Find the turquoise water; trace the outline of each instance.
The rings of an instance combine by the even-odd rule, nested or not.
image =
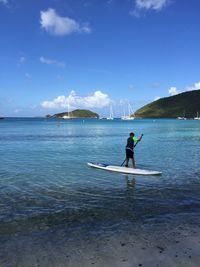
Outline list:
[[[186,220],[194,214],[198,216],[200,209],[200,166],[199,162],[200,156],[200,121],[157,120],[111,121],[90,119],[80,120],[28,119],[20,119],[8,118],[0,121],[0,234],[7,234],[19,232],[36,231],[58,227],[82,227],[86,225],[102,227],[111,230],[118,225],[122,225],[126,222],[141,223],[173,220],[178,214]],[[143,140],[136,146],[135,153],[137,167],[152,170],[163,171],[163,176],[127,176],[90,168],[85,164],[89,161],[109,163],[119,165],[123,162],[125,155],[125,144],[130,131],[134,131],[137,137],[144,132]]]

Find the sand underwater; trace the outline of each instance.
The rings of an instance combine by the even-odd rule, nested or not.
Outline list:
[[[13,266],[20,267],[54,267],[61,267],[67,266],[71,267],[80,266],[137,266],[173,267],[180,266],[180,267],[199,266],[200,262],[200,229],[199,218],[189,224],[180,223],[180,218],[178,218],[179,223],[168,224],[161,222],[150,222],[142,226],[134,226],[132,230],[130,225],[121,225],[115,232],[101,229],[88,234],[88,229],[78,229],[69,231],[66,228],[43,231],[39,233],[16,234],[11,237],[5,236],[0,238],[0,266],[5,267]]]

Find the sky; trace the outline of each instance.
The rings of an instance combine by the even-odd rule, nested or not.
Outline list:
[[[98,113],[102,116],[108,116],[111,104],[116,117],[121,116],[123,111],[128,109],[128,102],[136,110],[146,104],[162,97],[166,97],[190,90],[200,89],[200,1],[195,0],[59,0],[0,0],[0,115],[7,116],[43,116],[56,113],[79,108],[89,109]]]

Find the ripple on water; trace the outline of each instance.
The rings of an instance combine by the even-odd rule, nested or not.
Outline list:
[[[26,121],[3,122],[3,127],[0,133],[0,152],[2,156],[0,170],[0,225],[1,233],[8,233],[20,231],[31,231],[50,228],[61,224],[66,226],[110,222],[109,228],[119,222],[128,221],[132,223],[143,222],[151,219],[172,217],[178,214],[188,214],[198,212],[200,207],[200,168],[199,164],[200,152],[198,148],[200,126],[191,122],[181,124],[175,121],[161,120],[155,123],[147,120],[136,121],[131,123],[115,122],[102,122],[96,121],[83,123],[79,122],[63,123],[58,127],[53,122],[40,120],[32,122]],[[124,156],[124,147],[128,133],[133,129],[138,134],[144,132],[144,137],[142,141],[137,147],[135,152],[137,164],[143,168],[162,171],[163,175],[159,177],[126,176],[87,168],[86,161],[99,161],[118,164],[122,163]]]

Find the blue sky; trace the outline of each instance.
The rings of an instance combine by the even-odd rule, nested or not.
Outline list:
[[[200,55],[199,51],[200,37],[200,1],[194,0],[74,0],[0,0],[0,114],[7,116],[41,116],[67,110],[69,104],[70,109],[79,108],[86,108],[96,111],[101,115],[107,115],[111,103],[116,116],[120,116],[124,108],[130,102],[134,110],[155,99],[176,94],[181,92],[200,88]]]

